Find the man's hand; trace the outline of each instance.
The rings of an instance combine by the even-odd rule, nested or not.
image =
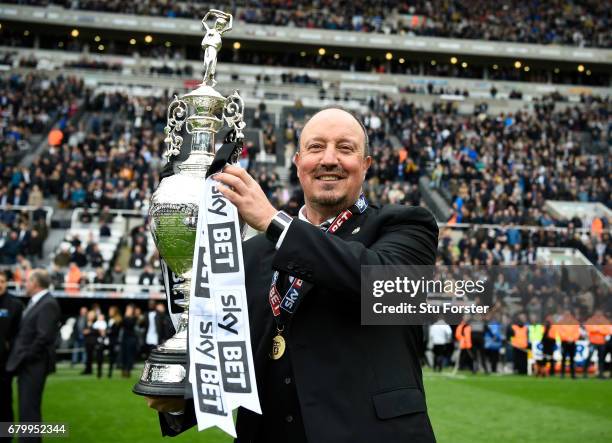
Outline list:
[[[183,412],[185,408],[185,399],[178,397],[150,397],[145,397],[147,401],[147,405],[151,408],[163,413],[176,412]]]
[[[213,175],[214,179],[221,183],[217,188],[226,198],[236,206],[240,214],[247,224],[259,231],[266,231],[269,224],[278,211],[270,203],[268,199],[258,183],[243,169],[236,166],[229,165],[224,168],[223,172]]]

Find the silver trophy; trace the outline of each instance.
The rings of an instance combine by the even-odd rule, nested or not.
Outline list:
[[[243,120],[244,102],[236,90],[226,98],[214,89],[216,82],[214,78],[217,56],[222,44],[221,35],[232,28],[232,15],[218,10],[210,10],[201,21],[207,33],[201,43],[204,53],[204,78],[198,88],[179,98],[175,96],[168,109],[167,124],[165,128],[167,149],[165,155],[168,159],[180,153],[183,140],[181,134],[184,128],[192,137],[190,154],[186,160],[178,166],[179,172],[163,179],[151,199],[149,218],[151,232],[160,255],[175,274],[183,278],[183,282],[173,288],[183,297],[176,303],[185,310],[180,316],[175,335],[154,349],[145,364],[140,380],[132,389],[136,394],[150,396],[183,397],[185,390],[187,359],[188,312],[199,203],[204,191],[203,181],[215,155],[215,135],[226,123],[233,132],[233,142],[244,138],[242,131],[245,125]],[[237,158],[240,152],[234,152],[233,159]],[[208,21],[213,19],[214,23],[211,28]]]

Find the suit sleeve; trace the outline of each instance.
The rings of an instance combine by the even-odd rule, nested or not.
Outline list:
[[[167,413],[159,413],[161,432],[163,436],[175,436],[193,427],[196,423],[193,401],[187,400],[184,413],[179,415],[175,415]]]
[[[8,336],[13,342],[17,335],[23,312],[23,304],[18,299],[14,299],[14,310],[12,314],[11,322],[10,323]]]
[[[28,351],[26,358],[26,360],[31,361],[42,355],[47,355],[48,348],[55,346],[55,341],[57,337],[58,325],[60,318],[60,309],[58,303],[54,301],[51,303],[47,303],[47,306],[37,315],[36,322],[36,335]]]
[[[359,242],[345,240],[335,235],[329,235],[323,232],[319,228],[301,220],[293,220],[288,229],[284,240],[276,253],[272,264],[273,268],[329,289],[358,300],[360,296],[361,266],[366,265],[433,265],[435,261],[438,231],[435,220],[429,211],[423,208],[402,208],[388,215],[388,219],[381,225],[378,239],[368,247]]]

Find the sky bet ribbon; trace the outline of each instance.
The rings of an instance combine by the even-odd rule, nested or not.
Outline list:
[[[189,381],[192,385],[195,410],[199,431],[215,425],[236,438],[232,410],[240,406],[260,414],[261,410],[257,391],[252,354],[245,284],[245,279],[238,211],[217,189],[217,183],[209,176],[203,183],[205,190],[199,209],[189,314]]]
[[[302,296],[313,284],[288,275],[288,280],[284,285],[278,280],[284,277],[276,270],[273,275],[269,295],[269,302],[280,333],[284,324],[286,324],[292,314],[294,314],[301,300]],[[362,193],[356,202],[350,208],[346,209],[336,216],[329,226],[329,227],[323,230],[328,234],[335,234],[345,222],[346,222],[355,214],[362,214],[368,208],[368,203],[365,197]],[[282,286],[286,287],[289,284],[289,288],[281,295],[280,291]]]

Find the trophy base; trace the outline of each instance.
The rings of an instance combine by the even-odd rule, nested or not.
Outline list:
[[[164,352],[157,346],[151,353],[145,364],[141,377],[138,383],[133,387],[132,391],[138,395],[156,397],[184,397],[186,376],[187,356],[186,352],[178,353],[174,352],[172,353]]]

